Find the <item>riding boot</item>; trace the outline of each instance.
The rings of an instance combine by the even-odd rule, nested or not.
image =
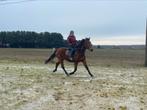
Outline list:
[[[74,61],[74,51],[72,51],[71,58],[72,61]]]
[[[71,60],[74,61],[74,56],[73,57],[72,55]]]
[[[71,55],[70,57],[70,61],[71,59],[73,62],[74,58],[74,55]]]

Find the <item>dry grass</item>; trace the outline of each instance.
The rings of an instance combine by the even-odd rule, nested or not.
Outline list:
[[[144,50],[134,49],[95,49],[94,52],[91,52],[87,51],[87,58],[90,65],[101,66],[136,66],[142,66],[144,63]],[[11,62],[32,63],[42,63],[52,52],[52,50],[46,49],[11,49],[7,48],[9,49],[0,49],[0,58],[1,62]]]
[[[96,50],[92,53],[87,51],[87,58],[91,72],[95,75],[95,79],[91,79],[82,65],[79,65],[78,70],[76,74],[70,77],[66,77],[60,67],[56,73],[51,73],[54,67],[54,63],[47,65],[43,65],[44,61],[48,56],[51,52],[51,50],[45,49],[0,49],[0,110],[91,110],[89,109],[96,110],[147,110],[147,68],[143,67],[144,59],[144,50],[113,49],[102,49]],[[66,62],[65,64],[67,71],[72,71],[73,65]]]

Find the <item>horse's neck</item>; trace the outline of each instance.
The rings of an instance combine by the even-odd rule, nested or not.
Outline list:
[[[83,46],[84,42],[84,40],[83,40],[80,42],[79,43],[77,46],[77,52],[82,55],[85,55],[86,48]]]
[[[85,54],[86,49],[83,47],[79,48],[78,48],[77,52],[82,55],[86,55]]]

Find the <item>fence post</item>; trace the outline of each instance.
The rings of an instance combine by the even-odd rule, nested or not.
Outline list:
[[[146,38],[145,51],[145,67],[147,67],[147,18],[146,20]]]

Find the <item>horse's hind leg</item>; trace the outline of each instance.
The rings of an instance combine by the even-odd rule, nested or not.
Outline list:
[[[58,67],[60,63],[59,61],[55,63],[57,64],[56,65],[54,70],[52,71],[55,72],[56,72]]]
[[[62,62],[61,60],[61,66],[67,76],[69,76],[69,75],[65,69],[64,64],[63,60]]]

